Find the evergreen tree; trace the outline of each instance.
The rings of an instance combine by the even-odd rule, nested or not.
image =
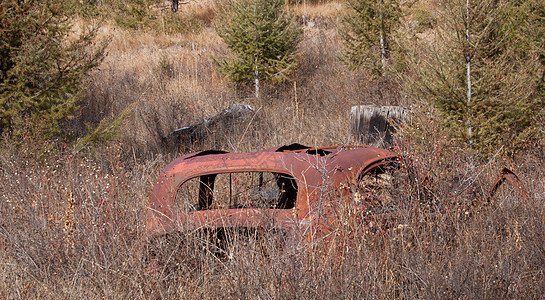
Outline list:
[[[63,0],[3,0],[0,5],[0,132],[8,132],[13,135],[27,134],[31,131],[33,135],[42,135],[46,137],[58,131],[59,121],[71,115],[77,105],[78,94],[81,90],[84,76],[102,60],[105,44],[97,47],[93,42],[96,31],[88,30],[77,36],[71,31],[68,2]]]
[[[534,47],[537,38],[534,33],[530,34],[526,28],[542,30],[543,25],[529,17],[533,13],[528,1],[461,0],[445,0],[442,5],[434,41],[429,48],[422,48],[415,52],[414,69],[417,79],[413,86],[418,95],[436,105],[442,115],[445,124],[456,138],[469,144],[485,156],[494,152],[503,146],[511,153],[526,147],[539,139],[540,129],[536,126],[543,115],[544,100],[538,91],[543,81],[544,65],[539,53],[544,48]],[[420,58],[415,55],[421,53]]]
[[[220,71],[234,82],[246,84],[254,82],[257,99],[259,96],[259,89],[260,81],[265,80],[281,82],[287,79],[296,65],[296,49],[302,35],[302,30],[294,21],[292,15],[285,11],[283,0],[239,0],[231,4],[219,17],[221,21],[216,27],[218,34],[228,46],[232,52],[232,56],[216,60]]]
[[[394,42],[396,33],[401,23],[402,12],[399,0],[347,0],[348,14],[342,19],[342,25],[339,30],[340,36],[344,43],[346,50],[343,54],[343,60],[352,68],[358,68],[362,67],[370,70],[372,74],[380,76],[385,73],[388,61],[390,59],[395,48]]]

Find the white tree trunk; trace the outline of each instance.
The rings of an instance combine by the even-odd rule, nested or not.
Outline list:
[[[386,57],[386,48],[385,44],[384,35],[382,31],[381,30],[380,36],[381,54],[381,61],[382,69],[383,73],[385,69]]]
[[[470,121],[472,117],[470,111],[471,113],[472,92],[471,69],[471,59],[470,36],[470,15],[469,17],[470,9],[470,0],[466,0],[466,41],[467,45],[465,50],[466,68],[467,74],[466,72],[467,88],[467,118],[466,122],[467,126],[467,131],[469,139],[469,144],[472,144],[472,127]]]
[[[385,70],[385,66],[387,57],[386,48],[386,43],[384,35],[384,22],[383,18],[384,18],[382,10],[383,8],[381,5],[380,10],[380,23],[381,21],[380,30],[380,40],[381,60],[381,64],[382,72],[386,71]]]
[[[255,60],[255,78],[254,82],[255,86],[255,99],[259,99],[260,95],[259,84],[259,73],[257,63],[257,57]]]

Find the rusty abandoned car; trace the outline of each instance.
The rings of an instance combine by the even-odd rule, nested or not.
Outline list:
[[[339,224],[339,208],[348,208],[362,226],[372,226],[378,222],[385,226],[395,225],[397,209],[395,201],[387,190],[395,190],[395,179],[401,157],[394,151],[366,146],[340,146],[316,148],[293,144],[250,153],[233,153],[211,150],[188,154],[171,162],[159,176],[153,189],[148,210],[144,237],[147,245],[157,242],[179,246],[180,242],[173,242],[169,237],[181,232],[192,235],[205,232],[198,239],[214,249],[215,254],[222,253],[235,232],[255,236],[268,232],[267,239],[273,236],[281,236],[280,247],[289,248],[300,242],[316,241],[328,236]],[[492,197],[503,181],[508,181],[520,197],[526,198],[528,194],[518,177],[508,169],[503,170],[490,191]],[[151,256],[161,257],[160,251],[151,250]]]
[[[391,151],[367,146],[342,146],[315,148],[294,144],[250,153],[230,153],[212,150],[193,153],[180,157],[169,164],[159,176],[152,192],[150,206],[148,210],[145,235],[147,239],[180,231],[206,230],[213,233],[215,242],[223,237],[226,229],[249,229],[282,232],[284,236],[306,240],[318,238],[327,234],[332,212],[331,198],[358,200],[364,208],[367,197],[363,193],[370,192],[362,182],[369,181],[367,174],[378,180],[388,180],[384,170],[398,162],[399,155]]]

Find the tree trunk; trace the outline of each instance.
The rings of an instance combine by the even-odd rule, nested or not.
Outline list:
[[[380,22],[381,20],[380,29],[380,40],[381,60],[381,70],[383,74],[385,71],[385,66],[387,57],[387,53],[385,37],[384,22],[384,18],[382,10],[383,8],[381,4],[380,11]]]
[[[255,98],[256,100],[259,99],[260,95],[259,82],[259,74],[257,62],[257,58],[254,60],[256,61],[255,66],[255,78],[254,82],[255,86]]]
[[[470,34],[470,21],[469,10],[470,0],[466,0],[466,45],[467,45],[465,50],[466,68],[467,92],[467,118],[466,116],[467,132],[470,146],[472,143],[472,134],[471,117],[472,119],[471,112],[472,91],[471,70],[471,57]]]
[[[408,110],[402,107],[396,106],[384,106],[380,107],[373,105],[352,106],[350,117],[351,129],[351,134],[357,143],[362,143],[379,147],[385,147],[391,145],[392,141],[392,135],[395,131],[395,125],[405,122],[407,120]]]
[[[384,73],[386,60],[386,50],[385,46],[384,35],[382,31],[381,31],[380,35],[381,53],[381,68],[383,73]]]

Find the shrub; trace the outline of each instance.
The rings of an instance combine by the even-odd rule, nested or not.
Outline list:
[[[296,65],[295,53],[302,34],[301,28],[294,23],[293,16],[284,10],[284,0],[242,0],[234,3],[219,16],[221,22],[216,27],[218,34],[233,52],[232,57],[217,60],[219,70],[234,82],[247,84],[255,80],[256,98],[259,98],[259,80],[270,80],[280,82],[286,80]]]
[[[77,37],[71,30],[69,8],[64,7],[70,2],[49,0],[43,1],[30,0],[26,1],[5,0],[0,3],[1,32],[0,46],[0,132],[19,136],[24,134],[48,137],[59,130],[59,121],[70,116],[77,106],[78,96],[83,87],[84,76],[102,61],[105,44],[97,45],[94,41],[96,34],[96,28],[87,28]]]
[[[351,68],[359,68],[361,67],[369,69],[373,75],[383,75],[387,69],[388,61],[396,51],[395,38],[398,30],[401,25],[401,21],[402,15],[401,6],[398,1],[384,0],[379,1],[361,0],[347,0],[348,12],[342,21],[342,25],[340,28],[340,36],[343,41],[346,48],[342,58]]]
[[[543,123],[545,100],[543,89],[545,62],[539,58],[544,56],[543,44],[543,26],[541,20],[545,14],[543,4],[531,1],[523,3],[503,2],[491,6],[489,1],[474,1],[470,2],[455,0],[445,2],[439,7],[437,26],[433,29],[434,43],[425,43],[416,38],[411,56],[413,72],[415,79],[411,86],[416,99],[426,99],[429,105],[434,105],[445,126],[449,129],[451,135],[461,142],[467,142],[477,152],[484,157],[489,157],[502,148],[509,154],[514,154],[524,149],[528,149],[540,143],[543,137]]]

